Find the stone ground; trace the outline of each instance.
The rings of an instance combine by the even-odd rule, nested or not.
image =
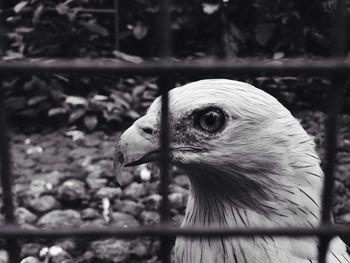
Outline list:
[[[160,198],[157,192],[159,175],[153,167],[141,166],[128,170],[130,181],[122,188],[118,187],[112,173],[112,158],[116,139],[119,134],[110,135],[100,132],[85,134],[78,131],[55,131],[55,132],[26,135],[17,132],[13,136],[13,153],[15,185],[14,190],[16,198],[16,213],[19,225],[26,228],[39,228],[73,226],[109,226],[132,227],[142,225],[153,225],[159,222],[158,210]],[[49,241],[41,239],[29,240],[22,240],[21,262],[32,263],[49,262],[112,262],[116,263],[131,262],[157,262],[158,241],[150,238],[131,240],[102,239],[98,240],[85,239],[81,240],[67,239]],[[339,138],[338,159],[334,199],[334,211],[337,219],[350,221],[350,116],[343,115]],[[170,188],[170,196],[172,221],[174,225],[180,225],[187,201],[188,181],[184,175],[175,171]],[[325,143],[324,123],[325,115],[320,112],[303,112],[296,115],[309,133],[315,137],[318,152],[323,159]],[[5,254],[0,250],[0,263]]]

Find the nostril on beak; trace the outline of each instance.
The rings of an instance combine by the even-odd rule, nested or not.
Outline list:
[[[153,134],[153,130],[149,127],[143,127],[142,130],[144,133],[152,135]]]

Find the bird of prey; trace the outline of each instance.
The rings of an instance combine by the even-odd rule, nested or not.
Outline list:
[[[191,185],[187,207],[182,227],[228,227],[232,228],[265,227],[317,227],[320,222],[320,197],[323,186],[323,174],[313,140],[286,108],[273,97],[247,83],[224,79],[208,79],[195,82],[173,89],[169,93],[170,161],[188,175]],[[175,263],[269,263],[310,263],[317,262],[318,239],[314,237],[293,238],[285,237],[218,238],[214,239],[204,238],[195,239],[178,237],[173,251]],[[160,150],[159,138],[161,124],[160,120],[161,98],[157,98],[147,111],[146,115],[136,121],[120,138],[115,152],[114,167],[117,178],[122,184],[124,175],[121,171],[123,167],[159,160]],[[338,237],[331,241],[327,258],[328,263],[350,262],[345,245]]]

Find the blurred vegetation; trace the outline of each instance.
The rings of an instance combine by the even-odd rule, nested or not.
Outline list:
[[[271,58],[277,60],[293,57],[312,57],[329,56],[332,34],[332,28],[334,9],[334,1],[326,0],[273,0],[243,1],[229,0],[217,1],[201,0],[187,1],[173,0],[171,6],[173,42],[173,57],[187,59],[215,57],[224,57],[230,59],[241,57]],[[157,16],[158,10],[157,1],[136,0],[132,1],[119,1],[119,35],[114,36],[114,14],[103,14],[88,12],[81,12],[83,8],[113,9],[113,0],[69,0],[65,1],[41,0],[4,2],[6,24],[0,29],[3,59],[8,60],[27,58],[107,58],[134,63],[138,63],[145,59],[151,59],[157,56]],[[42,74],[30,76],[10,76],[5,79],[6,104],[12,119],[17,123],[41,123],[59,125],[77,125],[88,130],[93,130],[100,125],[108,127],[121,128],[123,123],[137,119],[157,94],[156,78],[144,78],[122,79],[115,76],[104,76],[46,75]],[[239,79],[251,82],[275,95],[287,106],[292,108],[313,107],[323,107],[323,102],[327,97],[325,90],[331,84],[323,78],[268,77],[249,78],[241,75]],[[119,40],[119,50],[115,49],[115,36]],[[190,78],[182,78],[179,82],[187,82]]]

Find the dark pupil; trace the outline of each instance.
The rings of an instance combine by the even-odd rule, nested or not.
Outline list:
[[[209,126],[214,126],[216,123],[218,116],[216,113],[210,112],[212,113],[207,113],[205,116],[205,123]]]

